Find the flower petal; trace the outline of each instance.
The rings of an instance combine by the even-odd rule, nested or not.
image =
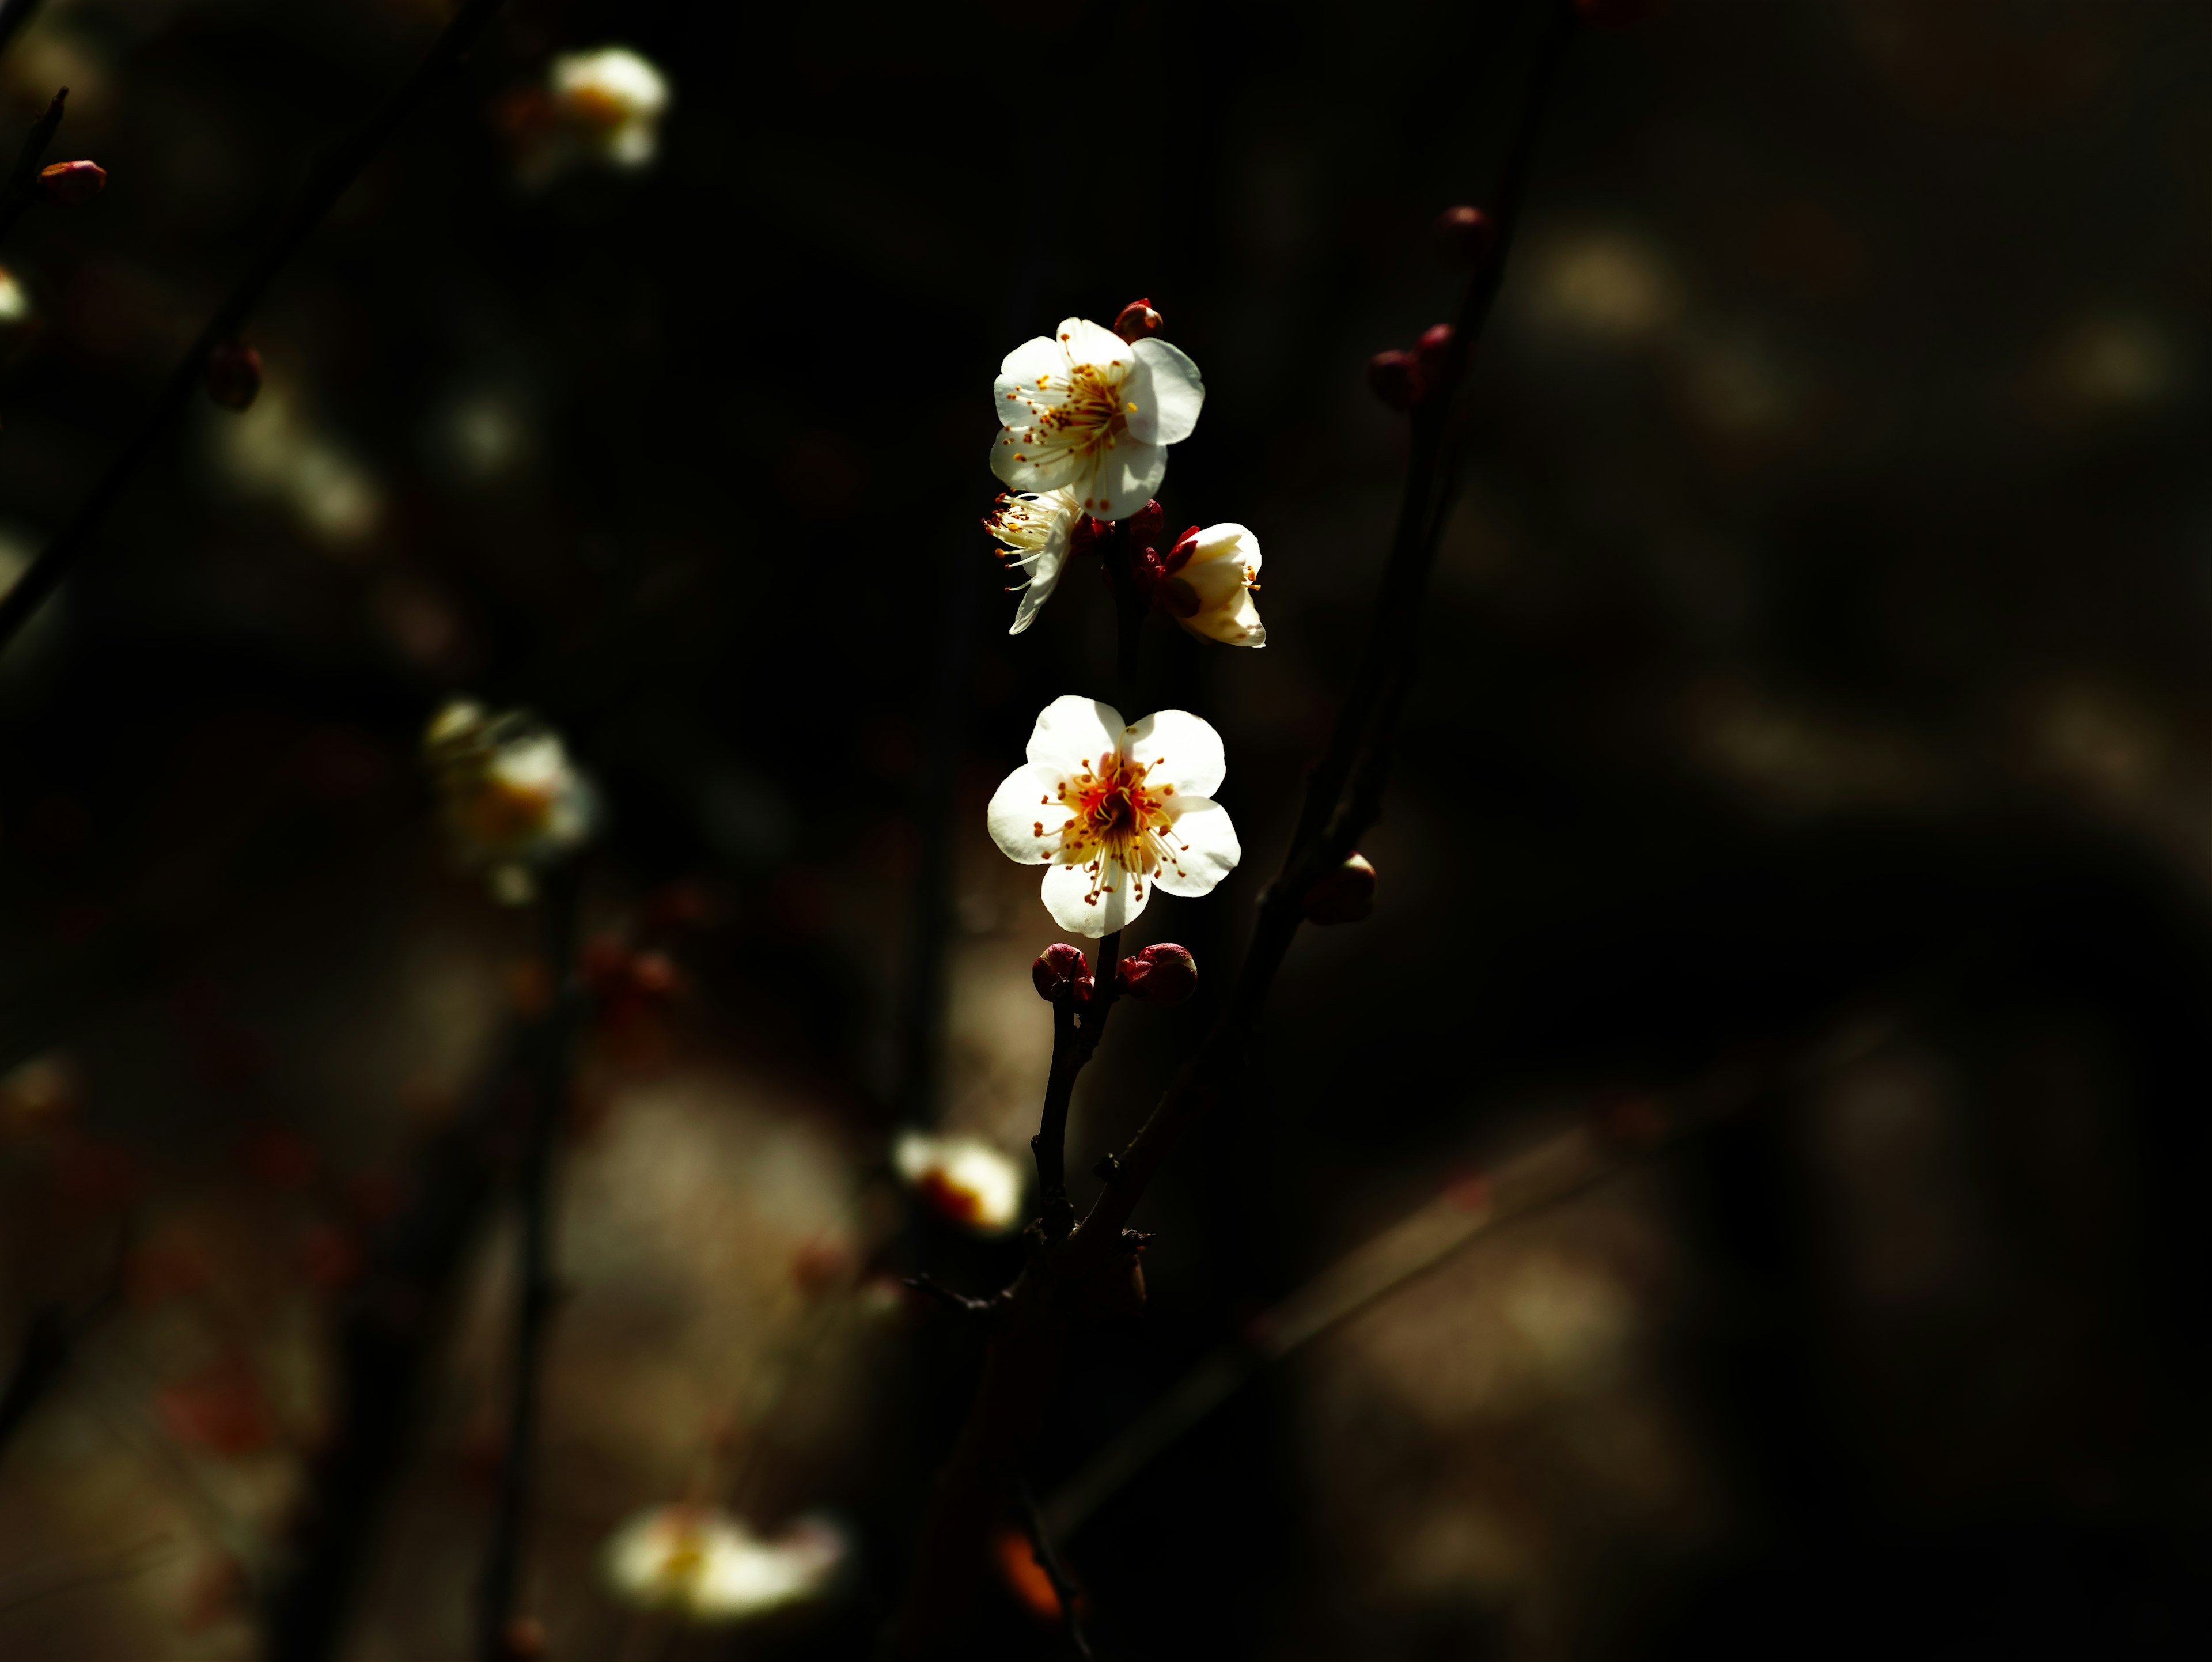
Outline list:
[[[1164,709],[1129,727],[1121,746],[1123,756],[1146,767],[1146,784],[1152,789],[1169,785],[1176,796],[1206,797],[1218,788],[1225,775],[1225,754],[1218,732],[1201,718],[1185,711]]]
[[[1012,430],[1003,430],[994,443],[990,460],[993,474],[1012,490],[1026,492],[1047,492],[1071,484],[1085,471],[1085,460],[1064,447],[1034,446]]]
[[[1133,362],[1133,348],[1113,332],[1096,323],[1079,318],[1064,319],[1056,332],[1057,343],[1065,353],[1064,370],[1091,366],[1107,373],[1110,380],[1120,381]]]
[[[1197,423],[1204,396],[1203,379],[1195,363],[1176,346],[1153,337],[1139,341],[1132,350],[1141,373],[1131,379],[1144,384],[1141,393],[1132,387],[1130,398],[1140,406],[1129,418],[1129,430],[1133,438],[1168,445],[1188,437]]]
[[[1067,810],[1054,799],[1063,776],[1053,770],[1028,764],[1010,774],[995,792],[987,811],[987,825],[996,845],[1017,863],[1035,864],[1048,862],[1060,846]]]
[[[1024,754],[1030,764],[1050,771],[1055,782],[1095,768],[1100,757],[1115,752],[1127,727],[1119,712],[1104,703],[1070,694],[1054,700],[1038,716]]]
[[[1097,457],[1095,478],[1076,487],[1087,509],[1101,519],[1121,518],[1134,513],[1156,495],[1164,475],[1168,454],[1164,446],[1139,441],[1126,435]]]
[[[1010,635],[1018,635],[1028,630],[1056,587],[1064,555],[1064,549],[1049,549],[1041,553],[1030,569],[1029,581],[1022,588],[1016,617],[1008,631]]]
[[[994,384],[994,415],[1002,425],[1026,425],[1017,418],[1028,403],[1036,399],[1042,387],[1049,396],[1054,388],[1064,397],[1068,359],[1058,340],[1041,335],[1026,341],[1005,356]]]
[[[1153,879],[1158,887],[1171,894],[1190,898],[1206,894],[1233,871],[1241,860],[1241,846],[1227,812],[1217,802],[1201,795],[1179,797],[1172,826],[1164,834],[1167,855]]]
[[[1154,884],[1147,883],[1139,892],[1127,874],[1110,860],[1105,862],[1105,879],[1111,879],[1111,887],[1095,877],[1088,866],[1054,866],[1045,873],[1042,886],[1042,900],[1057,924],[1093,940],[1119,930],[1143,912]]]

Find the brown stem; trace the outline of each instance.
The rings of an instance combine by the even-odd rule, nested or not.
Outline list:
[[[276,277],[398,126],[438,89],[502,4],[503,0],[464,0],[426,58],[367,124],[317,166],[262,255],[244,273],[175,366],[138,428],[76,511],[0,601],[0,652],[3,652],[78,560],[136,473],[187,405],[198,385],[210,352],[238,335]]]
[[[574,870],[562,868],[549,879],[544,901],[546,947],[556,992],[532,1063],[530,1114],[518,1179],[521,1232],[506,1434],[492,1530],[478,1593],[478,1654],[487,1662],[508,1662],[519,1653],[514,1640],[532,1495],[546,1339],[559,1296],[552,1266],[553,1182],[560,1133],[569,1092],[570,1058],[583,994],[575,972],[580,887]]]
[[[1079,1007],[1072,1000],[1054,1006],[1054,1042],[1040,1120],[1040,1131],[1031,1142],[1039,1175],[1042,1222],[1048,1239],[1064,1239],[1074,1228],[1075,1213],[1066,1190],[1065,1170],[1066,1124],[1078,1075],[1096,1053],[1115,998],[1112,977],[1121,933],[1106,935],[1092,955],[1093,990],[1089,1001]]]

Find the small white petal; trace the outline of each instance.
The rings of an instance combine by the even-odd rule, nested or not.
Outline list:
[[[1139,340],[1133,350],[1149,396],[1137,400],[1141,407],[1129,417],[1132,436],[1162,444],[1171,444],[1188,437],[1197,423],[1204,396],[1203,379],[1195,363],[1176,347],[1154,337]]]
[[[1077,487],[1079,495],[1096,503],[1092,511],[1102,519],[1119,519],[1134,513],[1157,494],[1164,476],[1168,454],[1164,446],[1139,441],[1127,436],[1098,456],[1093,479]]]
[[[1003,426],[1026,426],[1029,405],[1040,401],[1056,403],[1066,395],[1067,360],[1064,350],[1056,340],[1042,335],[1022,344],[1005,356],[994,385],[994,415]]]
[[[1209,723],[1191,713],[1164,709],[1128,728],[1121,753],[1147,768],[1146,784],[1152,788],[1171,785],[1177,796],[1207,797],[1218,788],[1225,775],[1225,755],[1220,735]]]
[[[1085,460],[1066,448],[1047,448],[1031,445],[1003,430],[993,445],[990,464],[994,475],[1014,490],[1027,492],[1048,492],[1073,483],[1084,473]]]
[[[1060,829],[1067,817],[1068,809],[1054,799],[1065,775],[1054,770],[1031,765],[1015,770],[996,790],[986,813],[989,832],[1000,849],[1017,863],[1036,864],[1050,861],[1061,843]]]
[[[1095,879],[1088,867],[1054,865],[1045,873],[1041,894],[1048,911],[1060,927],[1093,939],[1120,930],[1142,912],[1154,886],[1147,881],[1139,892],[1134,881],[1109,860],[1105,864],[1105,879]],[[1113,886],[1102,886],[1109,879]]]
[[[1134,359],[1130,345],[1110,330],[1093,322],[1078,318],[1064,319],[1055,333],[1065,353],[1066,367],[1091,365],[1110,372],[1117,368],[1125,373]]]
[[[1101,757],[1115,752],[1127,725],[1118,711],[1106,703],[1070,694],[1056,699],[1039,714],[1025,752],[1026,759],[1033,765],[1049,770],[1058,781],[1096,769]]]
[[[1173,825],[1164,836],[1172,858],[1164,864],[1154,880],[1161,889],[1176,896],[1194,897],[1208,893],[1235,868],[1241,860],[1241,846],[1228,814],[1218,803],[1200,794],[1184,798],[1179,794]]]

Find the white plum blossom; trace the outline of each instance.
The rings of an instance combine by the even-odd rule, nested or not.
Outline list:
[[[589,782],[572,764],[559,735],[523,711],[490,715],[473,702],[455,699],[441,709],[425,732],[424,755],[439,790],[442,812],[457,855],[464,864],[489,870],[496,897],[515,904],[528,899],[534,890],[531,874],[565,857],[589,840],[598,819],[597,797]]]
[[[1118,931],[1143,911],[1153,887],[1188,898],[1207,894],[1238,864],[1242,851],[1228,814],[1211,796],[1226,774],[1220,736],[1206,721],[1180,709],[1162,711],[1129,726],[1110,705],[1075,695],[1056,699],[1039,715],[1026,750],[1027,764],[1005,779],[988,806],[988,828],[1002,852],[1020,863],[1048,865],[1041,892],[1046,907],[1059,925],[1094,939]]]
[[[1178,539],[1162,563],[1152,589],[1158,606],[1189,632],[1226,644],[1256,647],[1265,645],[1266,631],[1252,598],[1262,558],[1257,539],[1242,524],[1224,523],[1203,528],[1193,527]]]
[[[893,1149],[893,1164],[900,1177],[927,1206],[949,1220],[980,1234],[1001,1234],[1021,1221],[1024,1179],[1023,1168],[994,1146],[970,1136],[938,1136],[912,1131],[901,1135]]]
[[[564,161],[589,158],[623,170],[645,167],[654,159],[658,148],[659,125],[672,100],[667,80],[656,65],[628,47],[607,46],[559,55],[550,64],[545,88],[550,121],[538,136],[540,151],[531,158],[529,172],[541,179],[558,171]]]
[[[740,1520],[714,1507],[678,1504],[652,1508],[634,1516],[609,1540],[604,1553],[604,1570],[611,1587],[625,1600],[645,1608],[665,1610],[701,1623],[730,1623],[816,1596],[824,1591],[848,1551],[843,1534],[826,1523],[804,1519],[773,1541],[759,1538]]]
[[[1063,321],[1054,337],[1036,337],[1006,356],[994,386],[994,411],[1003,429],[992,451],[992,470],[1015,491],[1043,492],[1066,488],[1084,513],[1105,521],[1132,514],[1156,494],[1165,471],[1167,446],[1188,436],[1196,425],[1205,391],[1199,369],[1184,353],[1155,337],[1130,344],[1095,322],[1073,317]]]
[[[1054,588],[1071,545],[1072,533],[1082,514],[1079,502],[1072,489],[1060,488],[1050,491],[1000,495],[995,509],[983,525],[1007,551],[1000,556],[1010,568],[1022,572],[1024,580],[1012,587],[1023,594],[1009,634],[1018,634],[1028,629]]]

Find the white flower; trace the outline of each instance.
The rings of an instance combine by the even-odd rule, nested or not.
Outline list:
[[[910,1132],[900,1135],[892,1157],[898,1174],[934,1211],[979,1233],[1002,1233],[1021,1221],[1024,1178],[1022,1167],[998,1149],[976,1139]]]
[[[489,868],[500,898],[526,901],[532,892],[530,870],[549,866],[588,841],[597,819],[596,797],[588,782],[573,765],[558,735],[521,711],[491,715],[471,701],[449,702],[434,718],[425,734],[424,753],[439,788],[444,815],[457,852],[466,865]]]
[[[658,125],[671,100],[666,79],[654,64],[628,48],[611,46],[556,56],[550,67],[549,82],[556,114],[600,160],[626,168],[641,167],[652,161],[657,148]]]
[[[848,1549],[842,1534],[825,1523],[803,1520],[775,1541],[758,1539],[741,1521],[716,1508],[672,1504],[635,1515],[607,1542],[603,1564],[609,1584],[621,1598],[647,1608],[665,1610],[700,1622],[734,1622],[819,1594],[827,1586]]]
[[[1081,516],[1080,504],[1073,490],[1063,488],[1041,493],[1001,494],[995,511],[983,521],[986,528],[1008,551],[1000,556],[1009,566],[1024,573],[1024,581],[1012,587],[1023,594],[1010,635],[1025,631],[1054,588],[1070,545],[1072,532]]]
[[[1002,851],[1019,863],[1048,865],[1042,884],[1043,903],[1058,924],[1095,939],[1119,930],[1143,911],[1152,886],[1182,896],[1204,896],[1237,867],[1242,852],[1227,813],[1210,797],[1226,773],[1223,746],[1211,724],[1187,712],[1168,709],[1127,727],[1117,710],[1094,700],[1068,695],[1055,700],[1039,715],[1027,748],[1028,764],[1007,776],[989,803],[988,831]]]
[[[1204,528],[1192,527],[1178,539],[1162,564],[1152,590],[1158,605],[1190,632],[1227,644],[1261,647],[1267,636],[1251,595],[1262,560],[1257,539],[1243,525],[1226,523]]]
[[[1043,492],[1066,487],[1084,511],[1103,520],[1132,514],[1155,494],[1165,472],[1165,446],[1187,437],[1195,426],[1205,392],[1200,372],[1186,354],[1154,337],[1131,344],[1096,323],[1071,317],[1061,323],[1055,337],[1036,337],[1006,356],[995,384],[994,409],[1003,429],[991,455],[994,473],[1015,490]]]

